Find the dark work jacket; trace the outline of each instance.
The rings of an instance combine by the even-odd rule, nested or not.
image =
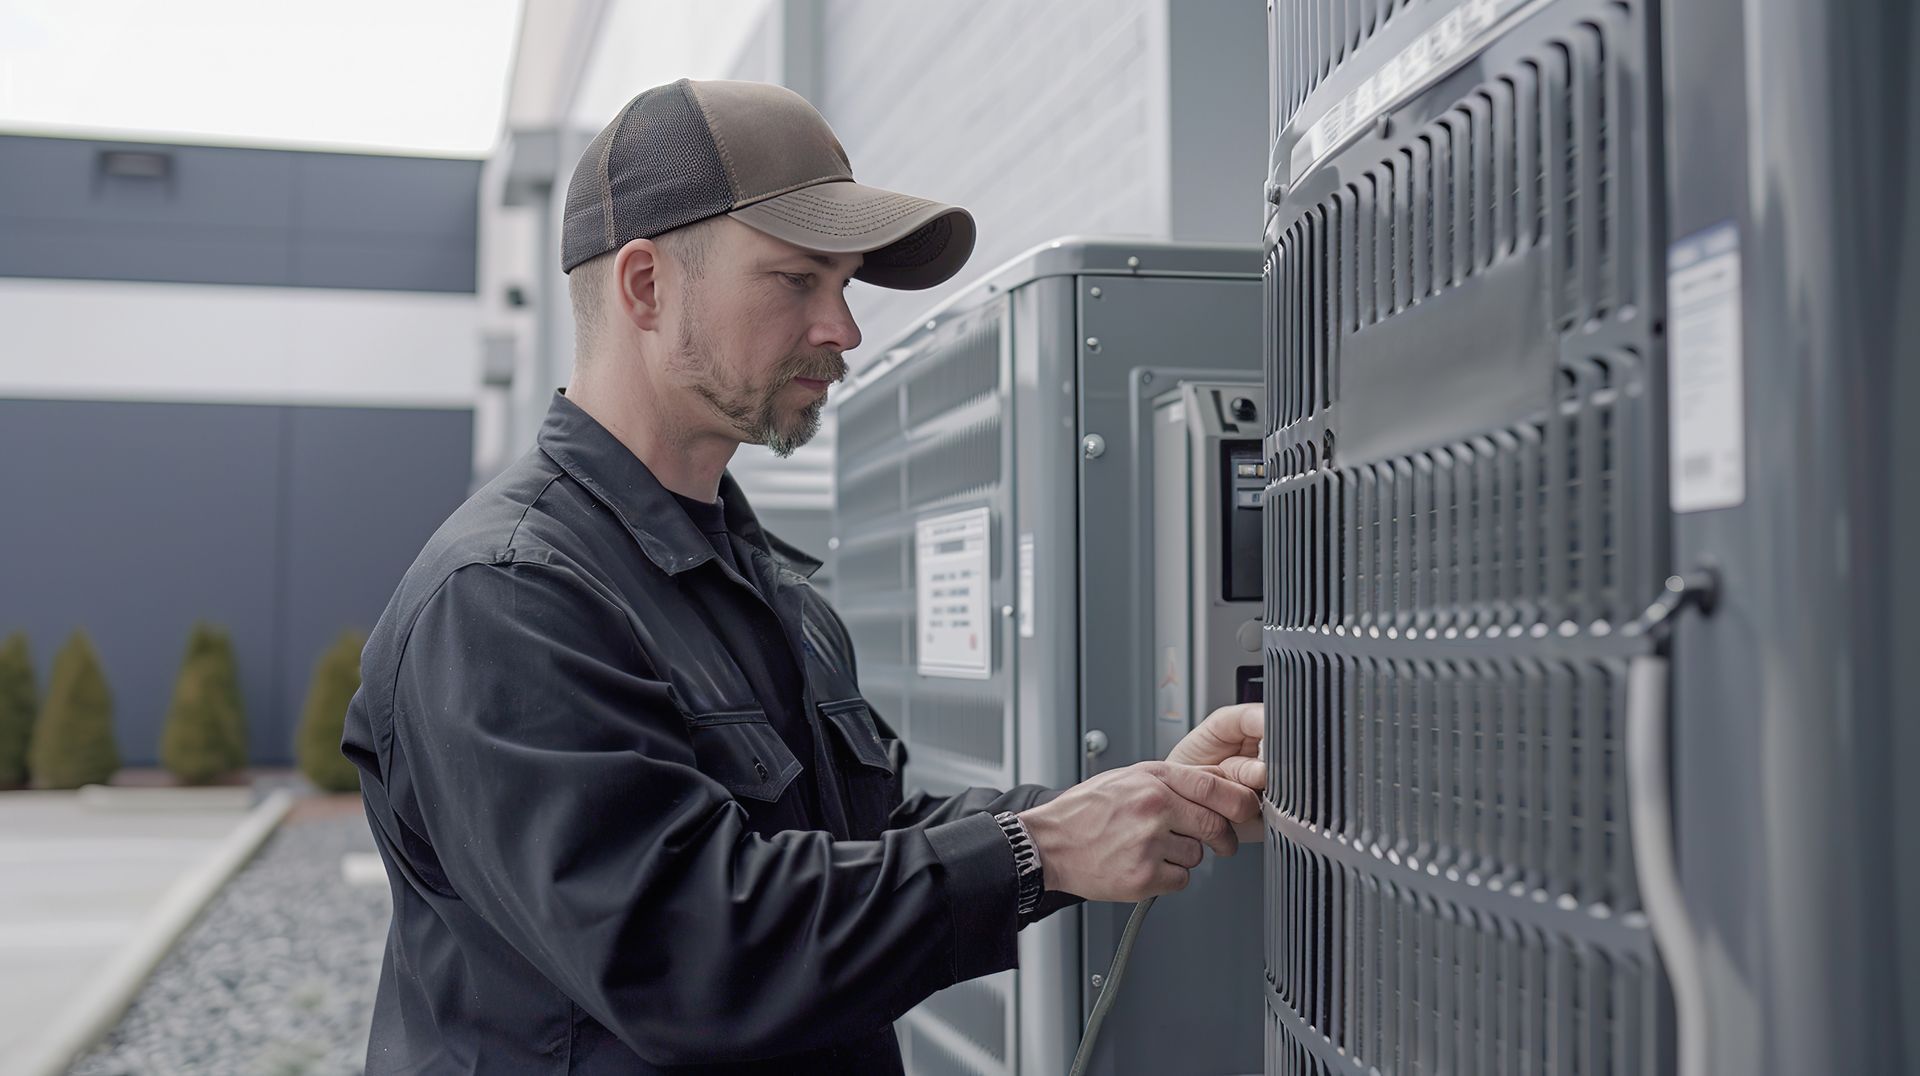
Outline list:
[[[361,771],[365,807],[390,877],[394,908],[369,1041],[368,1073],[899,1073],[902,1064],[890,1022],[936,990],[1015,965],[1016,887],[1012,851],[990,812],[1023,809],[1047,797],[1038,787],[902,798],[902,745],[861,697],[845,626],[806,580],[819,564],[761,529],[731,478],[720,489],[754,579],[733,572],[644,465],[578,406],[557,395],[533,451],[471,497],[436,533],[402,581],[363,651],[363,684],[349,707],[343,750]],[[769,700],[771,661],[799,662],[805,698]],[[769,709],[789,715],[786,736],[768,718]]]

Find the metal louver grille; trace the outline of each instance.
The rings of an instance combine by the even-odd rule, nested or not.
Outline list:
[[[1005,304],[997,302],[953,322],[919,344],[918,352],[847,395],[840,407],[836,513],[836,601],[854,643],[862,692],[875,709],[901,734],[910,754],[911,785],[939,795],[975,785],[1011,786],[1010,688],[1004,668],[985,680],[933,679],[917,674],[914,578],[915,522],[923,516],[986,504],[1003,517],[1008,503],[1003,347]],[[907,1014],[900,1025],[907,1070],[917,1076],[995,1076],[1013,1070],[1015,977],[1009,972],[965,982],[935,995]]]
[[[1269,1074],[1497,1072],[1615,1074],[1663,1071],[1661,987],[1642,913],[1627,824],[1624,735],[1626,662],[1651,644],[1623,630],[1663,579],[1652,341],[1646,329],[1651,218],[1641,208],[1653,164],[1620,57],[1645,53],[1643,13],[1628,4],[1559,3],[1519,27],[1537,42],[1373,158],[1336,157],[1341,182],[1277,220],[1266,285],[1269,474],[1265,516],[1270,851],[1268,884]],[[1486,349],[1518,349],[1507,366],[1538,382],[1530,404],[1447,426],[1415,447],[1373,451],[1391,438],[1343,438],[1389,385],[1376,368],[1391,358],[1392,378],[1441,387],[1452,364],[1482,361],[1451,336],[1425,354],[1404,324],[1466,324],[1480,311],[1532,311],[1529,333],[1487,337]],[[1365,377],[1348,368],[1359,357],[1377,366]],[[1276,0],[1275,19],[1304,6]]]
[[[1416,0],[1272,0],[1270,18],[1270,65],[1277,127],[1285,127],[1310,93],[1401,11],[1412,5]]]

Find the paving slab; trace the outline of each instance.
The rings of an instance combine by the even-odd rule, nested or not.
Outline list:
[[[94,988],[125,946],[133,942],[175,885],[204,865],[248,816],[247,805],[225,790],[196,797],[197,790],[180,790],[153,803],[153,790],[141,790],[149,800],[130,804],[72,792],[34,791],[0,793],[0,1073],[12,1073],[8,1059],[32,1057],[37,1038]]]

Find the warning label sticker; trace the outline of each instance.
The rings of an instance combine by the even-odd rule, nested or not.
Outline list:
[[[1745,485],[1741,274],[1738,230],[1727,222],[1672,243],[1668,255],[1670,501],[1673,512],[1682,513],[1737,506],[1744,501]]]
[[[916,526],[916,577],[918,672],[923,676],[982,679],[991,676],[992,626],[988,610],[990,578],[990,509],[982,508],[918,520]]]

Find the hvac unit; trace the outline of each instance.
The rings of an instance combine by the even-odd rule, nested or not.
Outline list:
[[[1920,906],[1911,769],[1920,759],[1912,701],[1893,692],[1893,662],[1920,652],[1912,618],[1916,495],[1898,460],[1913,447],[1915,293],[1920,267],[1912,141],[1920,132],[1920,85],[1906,59],[1920,43],[1911,6],[1726,0],[1271,0],[1272,152],[1264,275],[1267,432],[1265,639],[1269,751],[1266,993],[1268,1074],[1550,1074],[1896,1072],[1920,1061],[1920,935],[1900,914]]]
[[[936,792],[1033,782],[1061,788],[1105,769],[1162,756],[1199,714],[1259,690],[1260,458],[1258,248],[1065,239],[1041,246],[931,312],[856,378],[839,401],[835,530],[836,601],[855,641],[862,691],[909,747],[908,783]],[[1248,1073],[1260,1067],[1259,849],[1250,845],[1238,857],[1203,864],[1189,889],[1161,901],[1140,941],[1093,1069],[1103,1074]],[[1021,933],[1019,969],[946,989],[907,1015],[899,1025],[909,1071],[926,1076],[1064,1073],[1130,907],[1099,904],[1066,910]]]

